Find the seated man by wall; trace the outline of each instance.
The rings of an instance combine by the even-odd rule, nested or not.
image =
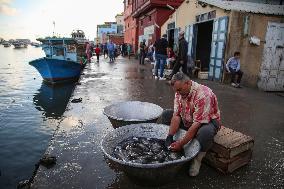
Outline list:
[[[227,61],[226,68],[229,73],[231,73],[231,85],[234,87],[238,87],[239,89],[240,85],[240,84],[243,73],[240,69],[240,52],[235,52],[234,55],[234,57],[232,57]],[[235,83],[235,78],[236,74],[238,76],[237,80]]]

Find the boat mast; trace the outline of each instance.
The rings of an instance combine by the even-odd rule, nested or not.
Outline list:
[[[54,37],[55,27],[55,21],[53,21],[53,36],[51,37]]]

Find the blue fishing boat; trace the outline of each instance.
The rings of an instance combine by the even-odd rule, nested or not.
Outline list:
[[[69,38],[46,38],[44,39],[38,39],[42,44],[42,48],[47,56],[45,57],[31,61],[29,64],[36,68],[41,75],[44,81],[53,84],[65,82],[70,81],[77,81],[79,78],[84,65],[86,61],[83,57],[77,56],[79,55],[77,50],[78,46],[76,40]]]

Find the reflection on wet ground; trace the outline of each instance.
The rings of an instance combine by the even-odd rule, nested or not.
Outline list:
[[[173,107],[173,91],[165,81],[152,80],[151,65],[139,66],[137,61],[119,58],[116,63],[110,64],[104,61],[88,64],[80,81],[81,85],[77,85],[72,98],[82,98],[82,103],[73,103],[68,105],[68,110],[65,114],[47,152],[57,157],[57,165],[50,169],[40,167],[32,188],[146,188],[133,182],[114,165],[108,165],[109,163],[104,157],[100,147],[101,140],[105,134],[113,130],[108,119],[102,112],[104,107],[117,102],[128,100],[146,101],[157,104],[165,109]],[[284,155],[283,148],[284,102],[282,97],[246,88],[239,89],[209,81],[199,81],[211,87],[218,97],[224,125],[254,137],[255,143],[252,162],[246,166],[229,175],[223,175],[206,165],[202,165],[200,173],[196,178],[189,178],[187,174],[188,168],[187,166],[179,173],[174,181],[159,188],[281,188],[283,184],[283,159]]]

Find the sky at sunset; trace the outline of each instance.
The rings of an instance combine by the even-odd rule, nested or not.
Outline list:
[[[4,38],[6,40],[20,38],[27,38],[34,40],[39,37],[51,36],[53,32],[54,28],[53,22],[55,22],[55,33],[61,36],[69,37],[73,29],[82,29],[85,33],[87,38],[93,40],[96,35],[96,28],[97,24],[101,24],[107,21],[115,21],[115,15],[123,12],[123,0],[105,0],[101,1],[97,0],[81,0],[77,1],[69,0],[0,0],[0,38]]]

